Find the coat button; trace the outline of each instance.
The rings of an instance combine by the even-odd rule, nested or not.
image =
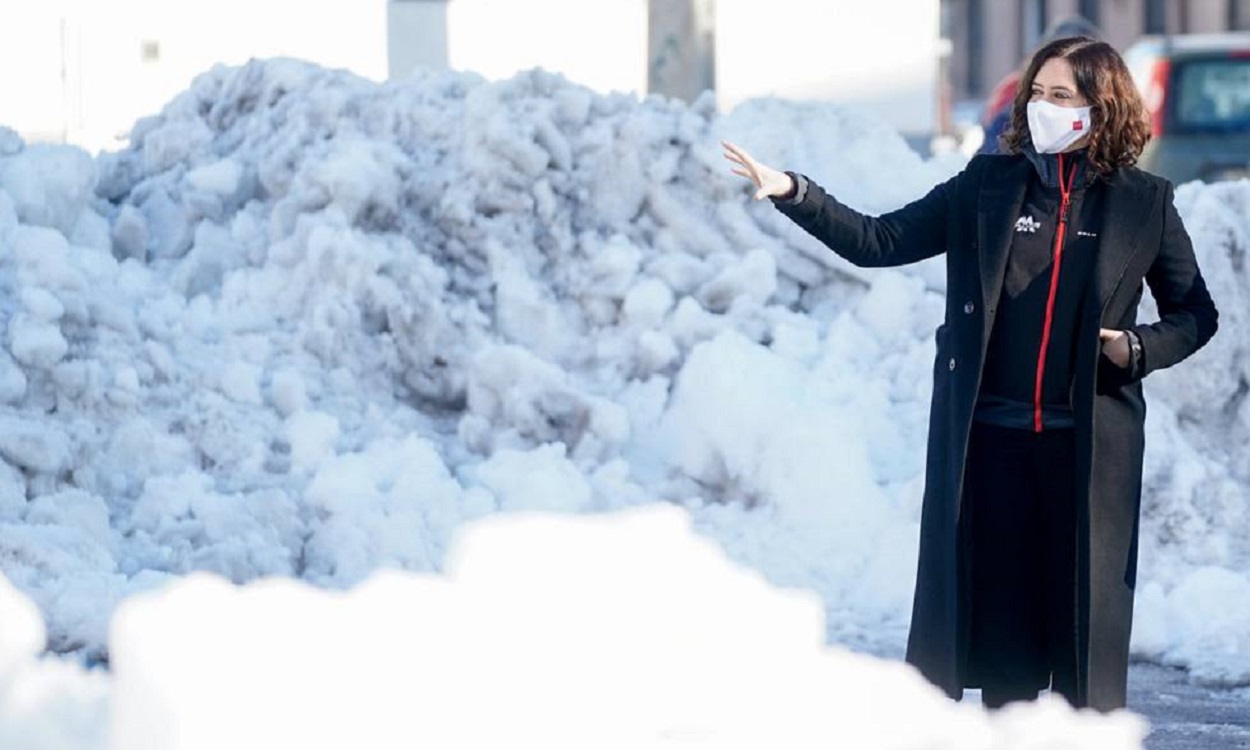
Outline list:
[[[971,301],[967,301],[964,306],[963,311],[964,309],[965,314],[972,314],[975,310],[975,304]]]
[[[951,358],[948,364],[948,369],[953,372],[956,368],[956,362],[955,358]]]

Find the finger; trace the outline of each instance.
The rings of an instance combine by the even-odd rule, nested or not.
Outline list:
[[[735,174],[746,178],[751,179],[751,174],[747,170],[740,168],[736,168],[731,171]]]
[[[735,164],[748,168],[751,166],[738,155],[727,152],[722,155],[728,160]]]
[[[745,169],[748,173],[744,175],[758,184],[762,183],[758,170],[751,164],[738,157],[725,154],[727,159]]]
[[[754,166],[756,160],[745,150],[740,147],[726,141],[721,142],[726,148],[739,157],[742,161],[750,166]]]
[[[762,200],[769,195],[767,188],[761,188],[757,190],[754,196],[755,200]]]
[[[1118,332],[1110,329],[1100,328],[1099,334],[1100,340],[1105,342],[1111,340],[1115,338]]]

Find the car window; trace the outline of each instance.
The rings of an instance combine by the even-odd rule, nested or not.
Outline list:
[[[1181,129],[1192,132],[1209,131],[1250,130],[1250,58],[1230,58],[1214,60],[1185,61],[1176,75],[1174,112],[1176,125]]]

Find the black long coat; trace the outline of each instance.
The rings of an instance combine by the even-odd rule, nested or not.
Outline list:
[[[1078,704],[1104,710],[1124,707],[1136,566],[1146,408],[1140,382],[1102,355],[1099,328],[1134,329],[1141,337],[1145,366],[1141,375],[1176,364],[1206,343],[1217,330],[1217,313],[1195,261],[1192,245],[1175,208],[1171,183],[1134,168],[1121,168],[1105,179],[1106,198],[1093,281],[1080,317],[1072,399],[1076,425],[1078,528],[1077,592]],[[849,209],[812,182],[799,204],[776,203],[779,210],[846,259],[860,266],[897,266],[945,253],[947,270],[946,322],[938,328],[918,568],[907,660],[955,699],[962,695],[967,647],[967,587],[961,584],[962,555],[957,536],[970,425],[1013,232],[1034,166],[1023,156],[976,156],[964,171],[907,206],[874,219]],[[1161,314],[1159,321],[1138,326],[1136,318],[1145,280]]]

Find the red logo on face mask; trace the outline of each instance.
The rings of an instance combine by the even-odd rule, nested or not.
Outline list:
[[[1083,121],[1074,121],[1072,130],[1079,131],[1083,130]]]

